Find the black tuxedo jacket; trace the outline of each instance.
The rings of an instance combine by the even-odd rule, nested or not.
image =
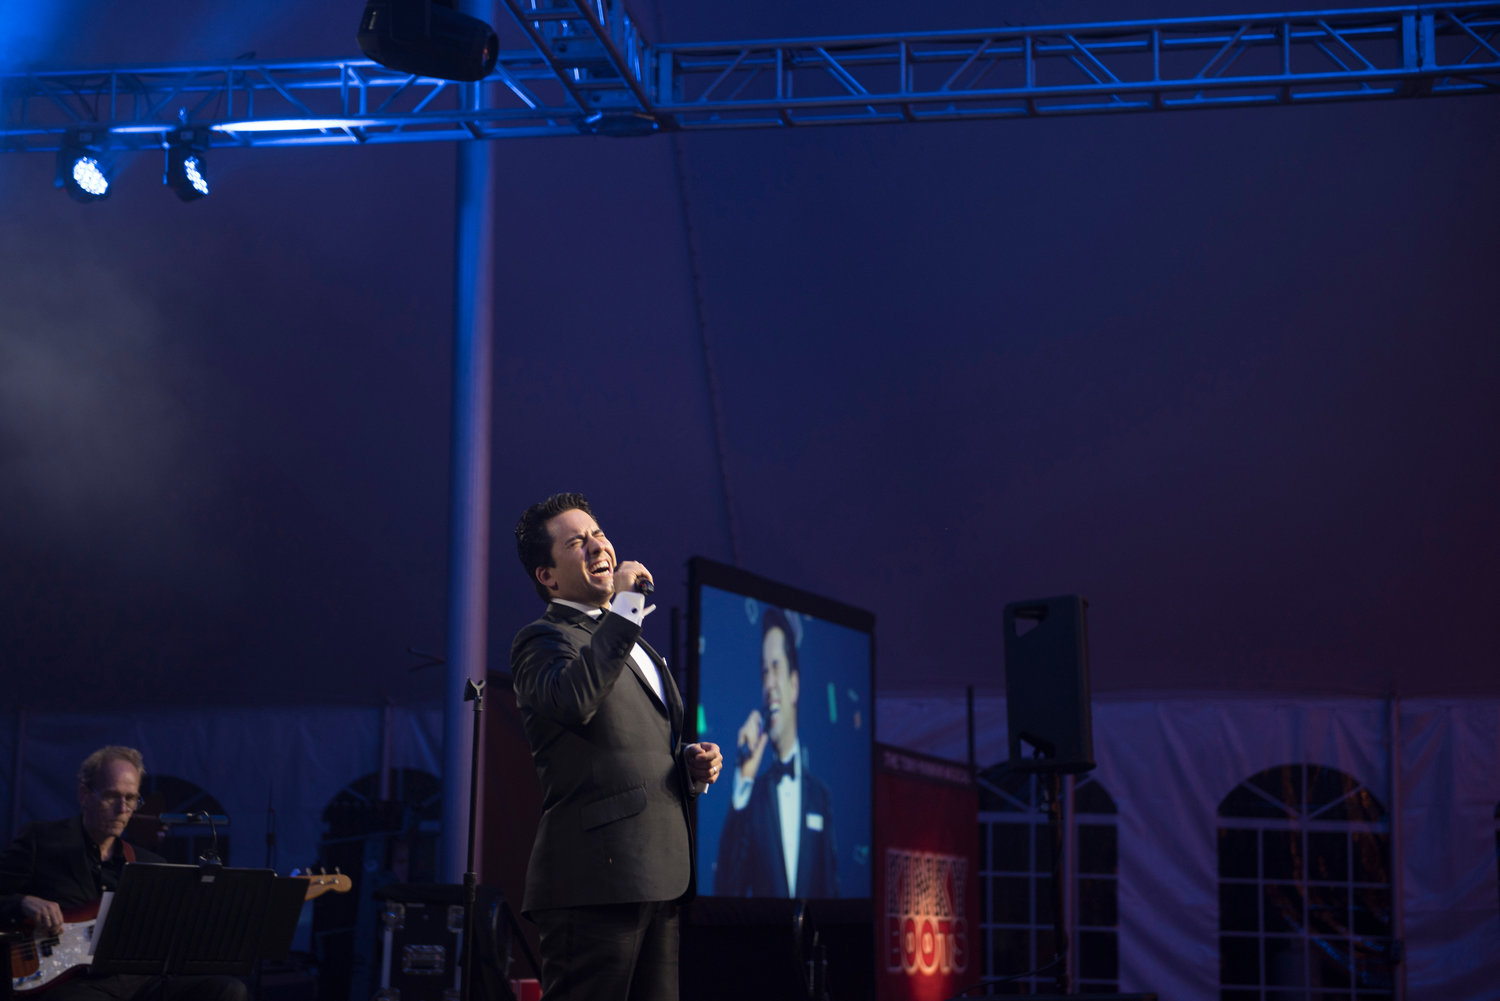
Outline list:
[[[512,644],[511,661],[515,694],[543,793],[543,812],[529,862],[523,912],[553,908],[678,899],[692,894],[693,843],[687,804],[692,792],[682,752],[683,703],[664,661],[639,638],[640,628],[627,618],[607,612],[596,621],[568,606],[551,603],[543,617],[521,630]],[[631,649],[639,641],[659,670],[665,702],[659,700],[632,660]]]
[[[713,889],[714,895],[788,898],[793,895],[786,878],[786,855],[782,840],[779,798],[771,780],[769,769],[763,769],[752,785],[750,799],[743,810],[730,809],[721,836]],[[796,896],[800,898],[832,898],[838,896],[836,857],[832,821],[830,792],[826,784],[807,771],[801,760],[801,798]]]
[[[85,835],[81,818],[77,816],[61,820],[28,824],[0,857],[0,924],[21,920],[21,899],[28,894],[55,902],[66,912],[98,900],[100,895],[86,851],[97,851]],[[136,861],[163,862],[162,857],[143,849],[135,848]]]

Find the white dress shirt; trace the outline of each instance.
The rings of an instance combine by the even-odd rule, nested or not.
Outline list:
[[[803,774],[799,739],[788,756],[780,761],[784,764],[797,758],[795,777],[782,775],[776,785],[775,792],[778,802],[778,812],[788,887],[791,896],[796,897],[796,877],[800,848],[800,829],[802,821],[801,799],[801,786]],[[747,807],[752,791],[753,779],[745,780],[736,766],[731,806],[737,811]]]

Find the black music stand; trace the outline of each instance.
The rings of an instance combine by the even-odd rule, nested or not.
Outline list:
[[[289,949],[305,895],[305,880],[279,878],[272,870],[134,863],[125,866],[116,892],[99,931],[91,968],[96,973],[171,976],[227,975],[248,977],[258,959],[283,957]]]

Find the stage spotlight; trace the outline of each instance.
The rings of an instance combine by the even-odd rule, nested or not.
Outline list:
[[[109,195],[111,167],[101,151],[84,143],[75,141],[64,145],[58,153],[54,186],[65,189],[73,199],[86,202],[103,199]]]
[[[170,187],[181,200],[188,202],[207,196],[210,190],[206,175],[202,148],[193,141],[191,133],[180,133],[164,142],[166,159],[163,183]]]
[[[487,23],[458,12],[455,0],[368,0],[356,35],[358,44],[367,57],[388,68],[418,75],[448,80],[469,82],[481,80],[493,69],[498,56],[498,36]]]

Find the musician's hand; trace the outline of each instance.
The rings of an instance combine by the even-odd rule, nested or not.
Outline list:
[[[22,897],[21,908],[23,916],[32,923],[34,927],[51,935],[59,934],[63,929],[64,925],[62,913],[58,903],[33,896],[28,895]]]

